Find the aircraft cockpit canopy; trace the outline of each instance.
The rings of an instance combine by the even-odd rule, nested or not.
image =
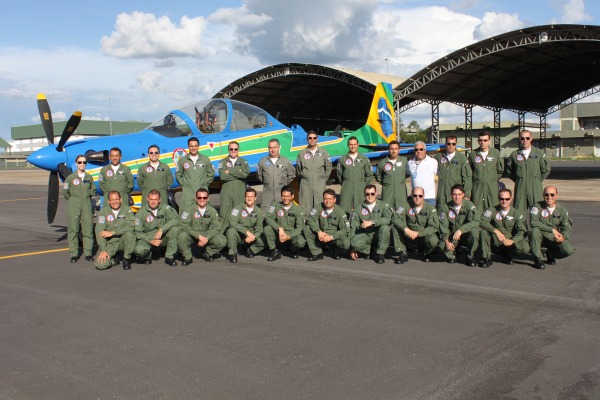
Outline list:
[[[148,128],[164,136],[170,137],[189,136],[197,132],[193,127],[205,134],[219,133],[225,131],[231,132],[266,128],[268,121],[268,115],[264,110],[249,104],[232,100],[218,99],[213,99],[194,103],[184,106],[177,110],[173,111],[153,124]]]

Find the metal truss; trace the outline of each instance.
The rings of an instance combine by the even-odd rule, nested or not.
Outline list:
[[[374,93],[376,87],[371,83],[366,81],[356,76],[339,70],[317,65],[307,64],[283,64],[264,69],[247,76],[239,79],[228,86],[223,92],[220,92],[213,97],[230,98],[236,94],[252,86],[267,80],[292,75],[310,75],[329,78],[335,80],[348,84],[370,93]]]
[[[499,108],[495,108],[493,109],[494,113],[494,126],[493,130],[494,142],[494,147],[499,150],[501,149],[501,136],[500,132],[501,126],[501,109]]]
[[[439,105],[442,101],[430,101],[432,110],[432,119],[431,130],[430,143],[439,143]]]
[[[600,86],[595,86],[578,94],[548,109],[545,114],[550,114],[560,110],[565,107],[578,101],[584,98],[600,92]]]

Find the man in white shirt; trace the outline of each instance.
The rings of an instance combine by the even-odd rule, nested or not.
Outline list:
[[[426,144],[422,141],[417,141],[414,146],[415,157],[408,161],[408,165],[407,174],[410,174],[411,178],[411,188],[420,187],[424,189],[425,197],[425,201],[433,205],[436,205],[436,199],[435,176],[437,175],[438,165],[436,160],[426,154]]]

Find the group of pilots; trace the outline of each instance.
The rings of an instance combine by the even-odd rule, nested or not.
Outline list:
[[[280,260],[284,251],[296,260],[301,249],[308,247],[310,263],[321,259],[328,253],[336,260],[369,258],[381,265],[392,248],[392,258],[397,265],[408,262],[408,250],[416,251],[422,261],[429,262],[436,252],[449,263],[455,263],[460,250],[466,249],[466,266],[488,268],[492,263],[492,255],[496,253],[506,264],[512,264],[515,256],[533,255],[535,268],[542,269],[575,252],[568,239],[573,226],[566,209],[558,203],[558,188],[541,184],[551,170],[543,151],[532,146],[532,133],[524,129],[519,135],[521,146],[505,161],[490,143],[490,133],[481,131],[478,136],[479,148],[465,154],[456,151],[456,136],[447,136],[445,150],[430,158],[423,142],[416,142],[411,159],[399,155],[400,145],[396,140],[388,144],[389,155],[378,163],[374,174],[369,159],[358,151],[358,138],[348,139],[348,153],[339,158],[336,172],[341,185],[339,206],[336,191],[325,186],[333,170],[328,152],[317,144],[318,136],[313,130],[307,133],[308,146],[298,154],[295,166],[281,154],[279,140],[271,139],[268,144],[269,154],[259,160],[256,175],[263,185],[261,204],[257,206],[257,191],[246,184],[250,169],[247,161],[239,155],[239,142],[228,143],[228,156],[221,160],[218,169],[222,183],[219,212],[210,205],[208,187],[214,178],[214,171],[209,158],[199,153],[199,140],[192,136],[188,141],[189,152],[177,161],[176,178],[182,188],[178,212],[167,203],[173,179],[169,166],[159,160],[160,150],[155,144],[148,148],[148,162],[138,168],[138,184],[142,191],[142,206],[136,214],[129,208],[129,195],[135,183],[130,168],[121,163],[121,149],[113,148],[109,152],[110,164],[102,168],[98,177],[99,185],[104,194],[104,205],[98,214],[94,233],[90,199],[96,194],[93,178],[86,171],[86,156],[76,157],[77,170],[64,181],[63,193],[68,202],[68,239],[72,264],[82,256],[102,270],[121,263],[124,270],[130,269],[132,262],[148,264],[164,249],[166,264],[187,266],[193,262],[194,253],[209,263],[226,251],[229,262],[237,263],[240,253],[249,259],[267,249],[267,261]],[[504,173],[516,183],[514,193],[499,182]],[[294,202],[295,191],[290,185],[297,175],[300,182],[299,203]],[[95,235],[99,247],[95,258],[91,255]],[[407,194],[406,177],[411,179],[411,192]],[[374,178],[381,186],[381,198],[373,182]],[[79,253],[79,234],[82,238],[83,254]]]

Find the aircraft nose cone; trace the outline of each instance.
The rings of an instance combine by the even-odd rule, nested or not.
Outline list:
[[[67,152],[56,152],[56,145],[49,145],[32,153],[27,159],[28,162],[40,168],[50,171],[56,171],[59,163],[67,163]]]

